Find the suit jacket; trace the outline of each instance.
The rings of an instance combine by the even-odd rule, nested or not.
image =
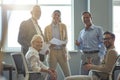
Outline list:
[[[65,40],[67,41],[68,37],[67,39],[67,32],[66,25],[62,23],[59,23],[60,36],[60,40],[66,41]],[[49,43],[49,41],[53,38],[52,35],[52,24],[51,24],[47,26],[46,26],[44,34],[44,38],[47,43]],[[62,48],[66,51],[65,47]]]
[[[28,51],[28,50],[31,45],[30,44],[32,38],[36,33],[37,35],[37,32],[33,23],[31,19],[31,18],[27,20],[22,22],[20,25],[18,37],[18,42],[21,46],[23,50],[27,51]],[[40,34],[44,37],[42,32],[40,27],[39,26],[40,31],[42,34]],[[41,55],[42,56],[41,59],[41,61],[44,57]],[[27,52],[23,53],[26,54],[26,53]],[[24,52],[25,51],[23,51],[23,52]]]
[[[107,50],[107,52],[102,63],[103,64],[97,65],[93,65],[92,68],[94,70],[99,70],[97,71],[96,71],[98,76],[102,77],[103,78],[107,78],[108,76],[111,72],[114,66],[117,59],[118,55],[115,49],[113,48],[109,48],[111,49]],[[99,71],[100,71],[100,72],[99,73]]]

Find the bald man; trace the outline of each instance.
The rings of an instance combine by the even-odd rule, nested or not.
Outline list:
[[[28,50],[28,49],[31,45],[30,46],[30,42],[33,36],[36,34],[42,35],[42,37],[44,37],[42,32],[40,26],[39,26],[37,21],[38,21],[41,15],[41,9],[39,5],[35,5],[35,7],[34,5],[31,11],[31,18],[27,20],[22,22],[20,25],[18,37],[18,42],[21,46],[21,49],[24,54],[25,55]],[[40,56],[41,61],[44,61],[44,57],[45,56],[41,55]]]

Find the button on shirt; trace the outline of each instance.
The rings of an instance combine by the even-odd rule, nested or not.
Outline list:
[[[105,47],[103,43],[103,34],[101,28],[97,26],[93,25],[88,29],[86,30],[85,28],[79,33],[78,42],[80,42],[80,44],[79,48],[83,51],[90,51],[99,50],[100,52],[99,56],[100,55],[101,56],[102,54],[102,57],[105,53]]]

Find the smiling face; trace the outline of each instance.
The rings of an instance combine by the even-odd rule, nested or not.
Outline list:
[[[83,23],[87,26],[84,27],[89,28],[91,26],[92,22],[91,18],[91,14],[87,12],[84,12],[82,15],[82,19]]]
[[[108,49],[113,46],[114,46],[114,40],[115,40],[110,34],[106,34],[102,37],[104,37],[104,41],[103,39],[104,44],[106,47]]]
[[[53,21],[55,23],[59,23],[61,19],[61,13],[58,11],[54,11],[52,15]]]
[[[35,48],[38,52],[39,51],[42,49],[43,45],[43,40],[41,36],[35,35],[32,40],[31,45],[34,49]]]

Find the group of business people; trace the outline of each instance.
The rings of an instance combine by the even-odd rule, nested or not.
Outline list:
[[[82,15],[82,20],[84,24],[85,28],[82,30],[80,32],[78,39],[75,43],[82,52],[80,53],[82,54],[81,57],[81,75],[88,75],[90,72],[90,70],[94,70],[92,72],[92,79],[95,80],[109,80],[109,75],[110,75],[113,68],[117,59],[118,55],[117,51],[115,49],[114,43],[115,39],[115,35],[111,32],[107,31],[103,33],[103,31],[101,27],[99,26],[94,25],[92,22],[92,15],[88,12],[83,12]],[[66,80],[73,80],[73,77],[72,79],[66,78]]]
[[[29,66],[29,70],[34,70],[39,72],[48,73],[49,75],[51,77],[46,79],[51,80],[56,80],[56,76],[57,77],[55,69],[56,69],[58,62],[61,67],[65,76],[65,77],[70,76],[70,72],[67,60],[67,53],[66,49],[67,39],[67,32],[66,25],[61,22],[61,12],[59,10],[55,10],[52,14],[52,22],[47,26],[46,26],[44,34],[43,33],[40,27],[37,22],[41,15],[41,9],[39,5],[34,5],[31,12],[32,17],[31,18],[27,20],[22,22],[20,25],[20,27],[18,37],[18,41],[20,44],[22,48],[22,52],[24,53],[27,60],[28,66]],[[39,58],[39,53],[42,47],[42,45],[45,41],[48,45],[49,43],[50,45],[49,49],[51,50],[47,50],[46,53],[49,53],[48,63],[49,65],[49,69],[48,67],[44,65],[42,61],[44,61],[44,56],[42,55],[40,55],[40,61]],[[61,45],[51,44],[50,43],[50,40],[54,38],[59,39],[59,40],[66,41],[66,43]],[[42,36],[42,40],[41,37],[35,37],[35,35],[40,35]],[[33,76],[34,78],[31,78],[31,80],[35,80],[35,76]],[[43,80],[45,78],[44,76]],[[41,80],[40,77],[39,79]]]
[[[31,13],[32,17],[31,18],[27,20],[22,22],[20,26],[18,38],[18,42],[20,43],[22,48],[22,52],[24,53],[27,60],[28,65],[30,70],[41,72],[43,73],[42,78],[43,76],[43,80],[45,79],[50,80],[56,80],[58,75],[57,74],[55,70],[57,66],[57,64],[58,62],[61,68],[65,76],[66,77],[70,76],[70,70],[68,65],[67,56],[66,45],[68,40],[67,33],[67,28],[65,24],[61,22],[61,13],[59,10],[55,10],[52,14],[52,23],[45,27],[44,34],[43,33],[37,21],[40,18],[41,14],[41,10],[39,5],[35,5],[32,10]],[[79,75],[88,75],[89,71],[92,69],[99,70],[106,74],[103,75],[103,74],[96,72],[95,72],[92,74],[96,76],[94,80],[97,78],[97,80],[102,79],[107,80],[108,76],[106,73],[108,73],[109,73],[115,63],[115,61],[117,57],[117,52],[115,49],[114,43],[115,39],[115,35],[114,34],[110,32],[106,32],[103,34],[102,28],[99,26],[94,25],[92,22],[92,17],[90,13],[88,12],[83,12],[82,15],[82,20],[84,24],[85,28],[82,30],[81,30],[79,35],[78,40],[75,41],[75,43],[82,52],[81,74]],[[50,45],[49,49],[51,49],[45,52],[50,54],[48,54],[49,56],[48,61],[49,67],[45,66],[42,61],[44,59],[44,57],[42,54],[40,58],[43,58],[43,59],[39,59],[39,53],[41,50],[44,42],[45,42]],[[65,41],[67,42],[61,45],[58,45],[50,43],[51,39],[52,39],[55,38],[59,40]],[[40,78],[37,73],[37,76],[32,76],[34,77],[29,80],[33,80],[36,78],[38,78],[36,80],[41,80],[41,76]],[[46,79],[46,74],[49,76]],[[103,60],[102,64],[100,64],[101,62],[101,60]]]

